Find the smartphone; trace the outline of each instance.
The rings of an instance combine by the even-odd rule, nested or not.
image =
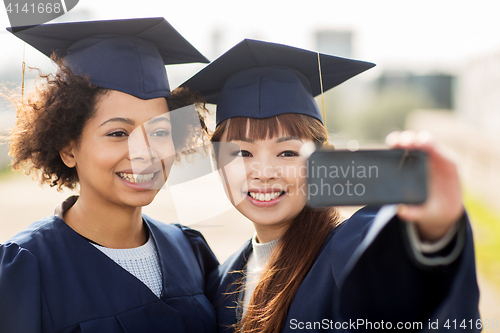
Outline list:
[[[392,150],[366,150],[356,151],[318,150],[311,154],[307,161],[308,195],[308,204],[312,207],[318,207],[352,205],[389,204],[405,203],[410,204],[419,204],[425,202],[427,195],[427,155],[424,151],[414,150],[390,149]]]

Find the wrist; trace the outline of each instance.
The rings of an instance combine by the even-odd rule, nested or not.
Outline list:
[[[418,234],[419,238],[424,242],[432,243],[438,241],[447,235],[452,230],[456,229],[456,226],[462,217],[464,213],[463,208],[456,214],[447,220],[435,221],[433,223],[425,222],[416,222],[416,227]]]

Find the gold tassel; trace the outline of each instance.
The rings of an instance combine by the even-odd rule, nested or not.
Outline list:
[[[325,135],[328,142],[328,131],[326,125],[326,115],[324,99],[324,95],[322,79],[322,75],[320,57],[320,53],[318,52],[317,51],[318,59],[319,75],[321,92],[322,104],[323,119],[325,131]]]
[[[23,48],[23,54],[22,71],[22,102],[24,102],[24,89],[25,71],[25,47],[26,43],[24,43]]]

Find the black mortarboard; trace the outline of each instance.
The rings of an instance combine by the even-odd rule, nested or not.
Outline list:
[[[200,92],[209,103],[217,104],[216,125],[229,118],[238,117],[265,118],[285,113],[299,113],[308,115],[323,121],[314,96],[321,94],[321,89],[318,59],[318,53],[285,45],[249,39],[245,39],[208,65],[195,75],[181,85]],[[338,85],[350,78],[376,65],[372,63],[337,57],[320,53],[320,59],[323,87],[325,91]]]
[[[75,74],[88,75],[92,83],[101,87],[121,91],[142,99],[148,99],[160,97],[168,97],[170,92],[165,65],[209,61],[200,53],[163,18],[145,18],[139,19],[113,20],[47,24],[30,27],[7,28],[15,35],[48,56],[57,51],[59,55],[65,57],[66,62]]]

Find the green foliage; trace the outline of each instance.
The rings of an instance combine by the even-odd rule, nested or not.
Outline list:
[[[0,181],[8,179],[15,177],[18,173],[12,170],[10,164],[5,164],[7,165],[0,165]]]
[[[408,85],[402,85],[400,86],[391,86],[379,89],[370,95],[362,92],[362,96],[358,97],[364,99],[361,104],[356,102],[357,96],[344,96],[348,91],[346,88],[343,92],[339,89],[333,93],[329,92],[325,96],[329,111],[327,115],[327,126],[329,131],[348,139],[353,139],[369,141],[383,141],[390,132],[396,130],[404,130],[406,118],[408,114],[416,109],[424,109],[437,107],[435,101],[424,93],[423,91]]]
[[[434,107],[433,101],[417,90],[403,86],[403,87],[384,89],[377,94],[373,102],[368,108],[354,117],[349,126],[357,126],[357,137],[366,140],[384,140],[387,134],[396,130],[404,130],[406,117],[412,111],[419,108],[430,108]]]
[[[500,292],[500,212],[494,210],[477,197],[467,191],[464,196],[464,203],[470,218],[474,232],[476,257],[478,270],[488,278],[497,288]]]

